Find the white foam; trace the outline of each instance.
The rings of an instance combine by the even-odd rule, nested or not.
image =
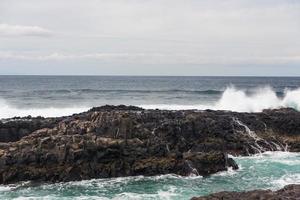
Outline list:
[[[222,171],[217,173],[211,176],[232,176],[238,173],[238,171],[240,171],[241,170],[240,165],[238,170],[234,170],[232,167],[228,167],[227,171]]]
[[[59,117],[87,111],[90,108],[84,107],[73,107],[61,108],[57,107],[39,108],[33,108],[23,109],[17,108],[8,104],[8,103],[3,100],[0,100],[0,119],[6,118],[19,117],[24,117],[30,115],[34,117],[40,116],[47,117]]]
[[[72,199],[77,200],[110,200],[110,198],[95,196],[89,196],[81,195],[83,196],[76,197],[72,197]],[[52,198],[49,199],[58,199],[58,198],[54,198],[56,197]],[[59,197],[59,198],[60,199],[64,199],[64,198]],[[66,198],[66,199],[70,199],[71,198]]]
[[[139,105],[146,109],[155,109],[178,110],[186,110],[195,109],[202,110],[206,109],[219,110],[228,110],[240,112],[260,112],[265,109],[273,109],[283,107],[290,107],[295,109],[300,110],[300,88],[293,90],[285,90],[283,97],[278,97],[273,89],[269,87],[256,88],[250,95],[245,90],[237,89],[233,86],[229,86],[223,93],[221,97],[217,102],[213,104],[183,105],[167,105],[163,104],[153,105]]]
[[[117,195],[112,199],[115,200],[126,200],[124,199],[133,200],[137,200],[154,199],[159,199],[170,200],[179,195],[176,191],[177,188],[175,186],[171,186],[166,190],[158,190],[157,193],[147,194],[136,193],[126,192],[121,193]]]
[[[9,186],[1,185],[0,188],[0,192],[4,192],[11,191],[13,188]]]
[[[159,190],[158,193],[158,197],[161,199],[169,200],[178,195],[176,192],[176,187],[174,186],[170,186],[170,187],[167,191]]]
[[[233,87],[228,87],[225,91],[219,101],[215,106],[216,109],[223,110],[242,111],[257,112],[262,110],[266,108],[272,108],[279,107],[280,105],[276,93],[269,88],[260,88],[255,91],[252,95],[247,95],[245,91],[241,90],[239,90]]]
[[[283,176],[279,179],[272,181],[272,183],[276,189],[281,188],[282,188],[287,185],[294,184],[300,184],[300,175],[299,173],[297,174],[287,174]]]
[[[300,153],[299,152],[295,152],[279,151],[267,151],[260,154],[256,154],[249,156],[232,156],[233,159],[272,159],[270,160],[277,159],[296,159],[300,157]]]
[[[269,157],[273,159],[276,158],[281,159],[286,158],[284,159],[291,158],[295,158],[300,156],[300,153],[299,152],[295,152],[279,151],[267,151],[263,153],[260,155],[267,157]]]
[[[300,165],[300,159],[299,161],[300,155],[300,153],[296,152],[288,152],[276,151],[274,152],[266,152],[262,154],[262,157],[259,157],[261,158],[256,161],[259,162],[268,162],[270,161],[274,163],[280,163],[285,165],[294,166]]]

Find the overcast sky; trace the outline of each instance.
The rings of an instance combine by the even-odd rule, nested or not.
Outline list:
[[[300,76],[300,1],[294,0],[145,0],[0,0],[0,74],[22,74],[119,75],[269,75],[279,75]]]

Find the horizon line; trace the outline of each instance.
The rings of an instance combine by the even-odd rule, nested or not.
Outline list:
[[[296,78],[300,78],[300,75],[282,75],[284,76],[276,75],[232,75],[103,75],[79,74],[0,74],[0,76],[48,76],[48,77],[52,76],[69,77],[77,77],[81,76],[92,77],[267,77],[274,78],[279,77]]]

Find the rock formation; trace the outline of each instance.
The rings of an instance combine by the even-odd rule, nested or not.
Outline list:
[[[267,190],[256,190],[245,192],[221,192],[209,195],[210,196],[200,197],[195,197],[190,200],[259,200],[299,200],[300,198],[300,185],[288,185],[282,189],[274,192],[275,191]]]
[[[57,182],[97,178],[142,175],[153,175],[174,173],[185,176],[193,174],[205,176],[216,172],[225,170],[229,167],[238,168],[233,159],[228,158],[227,154],[246,155],[271,150],[283,150],[287,148],[293,151],[300,151],[300,113],[291,109],[267,110],[261,113],[239,113],[223,111],[198,111],[194,110],[182,111],[147,110],[132,106],[104,106],[102,107],[94,108],[87,112],[71,116],[59,118],[37,118],[6,120],[0,124],[0,182],[4,184],[28,180]]]
[[[5,119],[1,121],[0,122],[0,143],[3,142],[14,142],[19,140],[23,137],[30,134],[31,133],[36,130],[44,128],[53,128],[60,120],[60,118],[45,118],[41,117],[33,118],[29,116],[30,117],[20,118]]]

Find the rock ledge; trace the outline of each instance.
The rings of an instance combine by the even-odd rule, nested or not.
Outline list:
[[[195,197],[190,200],[299,200],[300,198],[300,185],[289,185],[287,186],[286,186],[282,189],[277,191],[265,190],[256,190],[245,192],[221,192],[213,194],[208,196],[202,197]]]

